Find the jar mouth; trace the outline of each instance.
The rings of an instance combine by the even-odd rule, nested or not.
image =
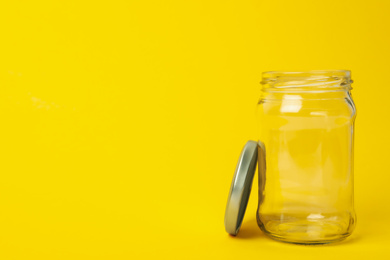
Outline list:
[[[351,90],[351,83],[353,82],[351,79],[351,72],[348,70],[314,70],[310,71],[273,71],[263,72],[261,84],[263,85],[263,91],[273,92],[276,91],[311,91],[309,92],[317,91],[340,91]]]

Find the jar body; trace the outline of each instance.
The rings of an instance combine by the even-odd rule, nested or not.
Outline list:
[[[299,90],[286,88],[281,91],[263,91],[258,107],[259,133],[259,205],[257,215],[257,220],[260,227],[265,233],[273,238],[286,242],[309,244],[322,244],[341,240],[350,235],[354,228],[356,220],[353,202],[353,131],[356,112],[349,88],[343,88],[333,91]]]

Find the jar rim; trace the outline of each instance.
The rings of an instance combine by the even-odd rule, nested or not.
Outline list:
[[[292,89],[306,91],[322,90],[325,91],[333,91],[350,90],[352,81],[351,78],[351,70],[309,70],[307,71],[267,71],[262,73],[262,79],[261,83],[263,86],[263,90]]]
[[[334,75],[350,77],[352,71],[348,70],[303,70],[301,71],[266,71],[262,73],[263,77],[271,77],[287,75],[291,76],[308,75],[312,74],[313,75]]]

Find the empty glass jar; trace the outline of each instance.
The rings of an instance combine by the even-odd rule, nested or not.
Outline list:
[[[258,224],[265,233],[275,239],[290,243],[319,244],[342,240],[351,234],[356,222],[353,191],[353,153],[354,123],[356,115],[355,106],[351,96],[351,86],[350,71],[338,70],[340,71],[278,72],[263,72],[262,93],[258,105],[259,137],[258,156],[259,182],[259,205],[257,215]]]

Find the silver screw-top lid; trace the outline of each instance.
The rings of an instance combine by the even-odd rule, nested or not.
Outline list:
[[[254,175],[256,170],[258,150],[258,143],[254,141],[248,141],[244,147],[241,153],[231,185],[226,208],[225,215],[225,229],[229,234],[233,235],[237,235],[242,223],[251,190]]]

